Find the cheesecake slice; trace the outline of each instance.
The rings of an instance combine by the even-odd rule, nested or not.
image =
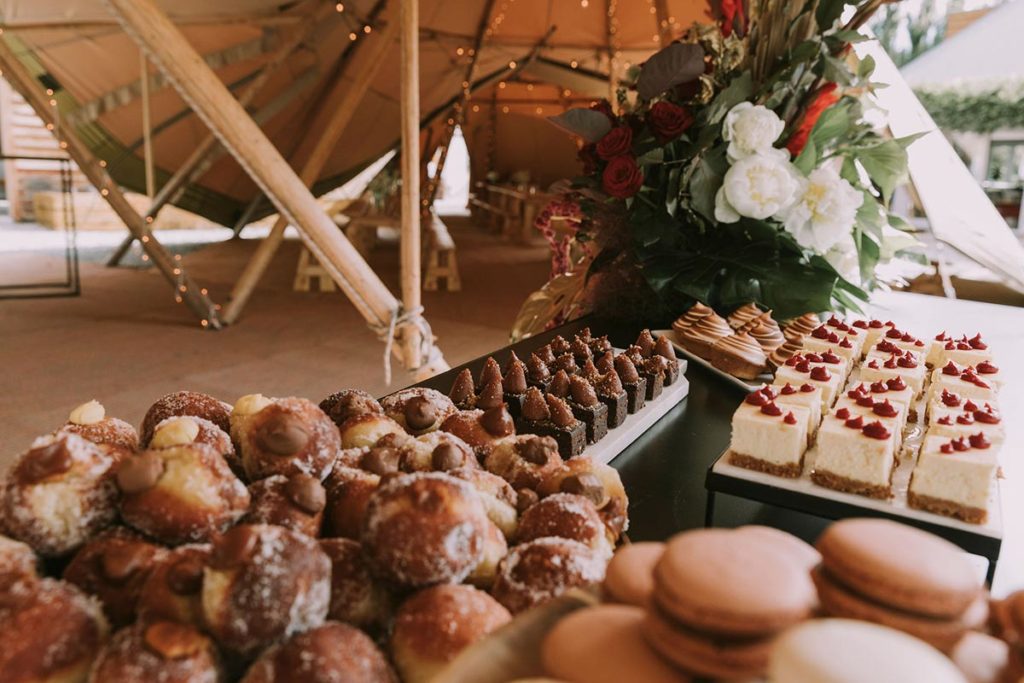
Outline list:
[[[944,390],[958,394],[966,398],[978,399],[990,402],[996,400],[1002,382],[998,368],[989,362],[983,362],[976,367],[968,366],[961,366],[950,360],[943,366],[932,371],[929,399],[939,396]]]
[[[782,406],[770,399],[765,391],[760,390],[750,393],[733,415],[730,451],[730,462],[738,466],[783,477],[794,478],[801,476],[808,439],[807,429],[809,418],[807,409],[793,405]]]
[[[962,436],[952,440],[945,436],[933,435],[925,438],[912,477],[908,493],[908,503],[911,507],[977,524],[984,524],[988,518],[988,506],[995,483],[996,472],[998,468],[997,447],[987,440],[984,434],[979,433],[968,437]]]
[[[861,332],[864,337],[864,349],[866,350],[875,344],[880,339],[885,336],[886,332],[896,327],[892,321],[882,321],[875,318],[870,320],[859,320],[852,323],[851,326]]]
[[[844,358],[851,367],[861,356],[863,345],[863,336],[852,328],[848,328],[844,331],[827,325],[820,325],[802,340],[804,352],[817,353],[831,352]]]
[[[869,394],[852,391],[838,399],[834,409],[835,415],[844,419],[854,416],[861,416],[865,423],[876,420],[880,421],[896,435],[896,449],[902,444],[902,436],[906,423],[906,408],[901,404],[891,402],[887,399],[876,400]]]
[[[992,362],[994,357],[988,346],[982,339],[980,333],[969,339],[966,335],[958,339],[954,339],[943,332],[932,340],[927,359],[928,364],[933,367],[941,367],[951,361],[959,365],[977,365],[985,361]]]
[[[859,377],[848,386],[847,396],[852,393],[863,394],[868,394],[877,401],[887,400],[893,403],[902,405],[905,409],[907,421],[916,420],[916,411],[914,403],[914,392],[899,376],[884,380],[879,380],[872,382],[862,382]]]
[[[905,351],[899,354],[890,354],[888,358],[870,357],[865,360],[861,367],[860,380],[864,382],[888,381],[897,377],[901,378],[905,384],[911,388],[915,398],[921,394],[924,387],[926,375],[926,368],[922,359],[912,352]]]
[[[775,377],[775,384],[783,384],[788,383],[794,386],[801,386],[806,383],[818,387],[821,391],[822,412],[828,411],[844,383],[844,367],[839,366],[839,372],[836,365],[823,363],[818,356],[812,355],[810,359],[803,354],[796,354],[787,360],[785,364],[777,369]],[[811,362],[817,358],[819,362]]]
[[[808,435],[809,443],[813,442],[822,418],[822,400],[820,387],[806,382],[800,385],[794,385],[789,383],[775,384],[767,388],[773,400],[781,406],[797,406],[808,410]]]
[[[991,403],[976,403],[968,398],[961,406],[951,407],[941,405],[932,409],[927,435],[936,435],[953,438],[981,433],[992,443],[1001,445],[1005,440],[1005,430],[1001,414]]]
[[[886,500],[892,496],[891,478],[896,461],[896,432],[878,420],[865,419],[862,415],[851,415],[841,408],[826,416],[819,431],[811,478],[818,485],[840,491]]]
[[[926,342],[903,330],[893,327],[886,331],[882,338],[877,341],[876,345],[882,341],[883,339],[903,350],[912,352],[920,356],[923,360],[929,350],[929,346]]]

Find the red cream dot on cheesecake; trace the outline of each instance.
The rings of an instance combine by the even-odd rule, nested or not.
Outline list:
[[[759,390],[767,399],[773,400],[778,396],[774,389],[770,386],[766,385]]]
[[[802,354],[796,354],[788,359],[785,364],[788,366],[794,367],[804,360]]]
[[[831,332],[827,337],[827,341],[834,344],[839,342],[839,337],[835,332]]]
[[[864,426],[861,432],[866,436],[874,439],[883,440],[889,438],[890,434],[889,430],[879,421],[875,421]]]
[[[880,329],[885,326],[885,323],[876,319],[870,320],[869,327],[872,329]]]
[[[945,389],[943,391],[941,398],[943,404],[948,407],[955,407],[961,405],[961,399],[958,394],[952,393]]]
[[[897,364],[900,367],[908,369],[916,368],[918,364],[910,354],[902,356],[898,359]]]
[[[894,406],[887,399],[879,403],[875,403],[872,409],[875,414],[881,417],[893,418],[897,416],[898,412]]]
[[[900,391],[905,390],[907,386],[904,381],[902,377],[897,377],[886,380],[886,384],[889,389],[893,391]]]
[[[848,349],[853,348],[853,347],[848,338],[843,338],[839,343],[839,347]]]
[[[856,429],[861,429],[863,426],[863,419],[860,415],[849,418],[845,422],[845,426],[849,428]]]
[[[945,443],[940,446],[940,451],[944,454],[951,454],[953,451],[952,442],[948,443]]]
[[[785,415],[784,421],[786,424],[793,425],[797,424],[797,420],[791,411]]]
[[[955,346],[957,350],[967,351],[972,349],[969,343],[965,341],[958,341]]]
[[[846,408],[841,408],[836,411],[835,415],[838,419],[847,420],[850,416],[850,411]]]
[[[893,339],[901,339],[904,333],[894,327],[885,333],[886,338]]]
[[[825,326],[819,326],[812,331],[811,336],[817,339],[825,339],[829,336],[830,332]]]
[[[870,386],[870,391],[873,393],[886,393],[890,390],[887,385],[881,381],[875,381]]]
[[[952,425],[953,423],[951,416],[947,416],[937,419],[937,423],[948,426]]]
[[[908,333],[905,333],[900,337],[901,341],[909,343],[909,342],[913,342],[917,339]]]
[[[790,395],[796,393],[797,389],[793,387],[790,383],[787,383],[781,388],[780,393],[783,395]]]
[[[815,391],[815,386],[805,383],[801,385],[800,390],[803,393],[811,393]]]
[[[969,449],[969,445],[965,441],[963,437],[959,438],[951,442],[953,450],[961,452]]]
[[[852,323],[852,326],[858,328],[862,329],[866,329],[868,327],[868,323],[862,320],[857,320]]]
[[[759,406],[765,405],[770,400],[760,391],[755,391],[747,395],[745,402],[752,405]]]
[[[813,353],[805,354],[804,359],[809,362],[814,363],[819,363],[823,361],[820,355]]]
[[[964,413],[957,416],[956,420],[957,424],[966,425],[974,424],[975,421],[971,413]]]
[[[782,410],[773,402],[769,402],[764,405],[762,405],[760,409],[761,413],[771,416],[778,416],[782,414]]]
[[[973,349],[980,350],[984,350],[988,348],[987,344],[982,341],[980,333],[979,333],[969,340],[970,345]]]
[[[973,412],[974,419],[978,422],[986,424],[998,424],[1001,420],[998,414],[990,410],[987,411],[977,410]]]
[[[949,338],[944,330],[934,337],[935,341],[945,341],[949,339]]]
[[[983,432],[979,432],[969,436],[969,442],[971,447],[978,449],[988,449],[992,444],[988,441]]]
[[[946,350],[955,350],[957,347],[956,343],[952,341],[948,341],[944,346],[945,351]]]
[[[840,357],[830,351],[825,351],[821,356],[821,361],[828,364],[839,364],[841,361]]]
[[[983,374],[996,374],[998,371],[998,367],[988,361],[983,361],[976,366],[976,372]]]
[[[815,380],[820,381],[828,381],[831,377],[831,376],[827,369],[821,366],[816,366],[810,370],[810,377]]]
[[[964,411],[974,411],[979,409],[977,405],[973,401],[969,400],[964,404]]]
[[[868,367],[872,369],[877,369],[880,367],[877,360],[874,359],[870,361],[869,360]]]
[[[899,351],[899,347],[898,347],[887,339],[883,339],[876,345],[876,349],[881,352],[886,353],[894,353]]]
[[[870,408],[874,406],[874,400],[871,396],[867,395],[863,395],[856,398],[856,402],[858,406]]]
[[[897,366],[897,357],[894,355],[884,362],[884,367],[888,369],[895,369]]]
[[[856,400],[863,397],[869,394],[864,390],[863,385],[861,385],[852,389],[847,392],[847,397],[851,399]]]
[[[961,374],[961,372],[957,365],[953,361],[949,361],[942,369],[942,374],[949,376],[957,376]]]
[[[810,363],[804,360],[795,365],[795,370],[802,373],[807,373],[811,371]]]

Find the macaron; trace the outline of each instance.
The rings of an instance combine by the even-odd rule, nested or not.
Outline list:
[[[915,613],[940,618],[955,618],[964,612],[982,593],[982,582],[965,553],[951,543],[924,531],[888,520],[858,518],[843,520],[832,524],[820,537],[816,545],[828,574],[854,591],[876,601]]]
[[[966,679],[949,658],[927,644],[902,632],[872,623],[842,619],[821,619],[806,622],[787,631],[776,640],[771,652],[767,680],[772,683],[900,683],[911,681],[926,681],[930,683],[966,683]]]
[[[545,638],[541,646],[541,660],[545,671],[548,675],[568,683],[621,683],[625,681],[643,681],[647,683],[688,683],[689,677],[678,671],[652,651],[642,636],[640,626],[644,619],[644,609],[626,605],[599,605],[578,610],[558,621]]]
[[[734,530],[764,541],[790,553],[794,559],[809,571],[821,562],[821,555],[814,547],[801,539],[791,534],[772,527],[760,525],[745,525]]]
[[[646,607],[649,603],[654,587],[653,570],[665,551],[665,544],[657,542],[639,542],[625,545],[618,549],[608,564],[603,588],[610,601],[642,607]]]
[[[652,601],[669,617],[693,629],[723,635],[755,637],[777,632],[809,616],[817,601],[813,584],[806,569],[786,550],[740,530],[702,529],[681,533],[670,540],[654,571],[655,588]]]
[[[952,649],[968,629],[982,625],[987,617],[987,601],[981,597],[959,616],[951,618],[938,618],[916,614],[878,603],[851,590],[831,577],[827,570],[820,568],[814,571],[813,576],[823,610],[831,616],[868,621],[900,630],[920,639],[945,652]]]
[[[657,608],[648,610],[642,626],[643,635],[652,648],[664,658],[695,676],[729,680],[754,678],[763,674],[768,662],[774,635],[749,638],[711,635],[685,628],[669,619]],[[643,680],[642,678],[622,680]]]
[[[1005,642],[987,634],[974,631],[970,631],[960,640],[950,654],[951,658],[970,683],[999,683],[1009,660],[1009,647]]]

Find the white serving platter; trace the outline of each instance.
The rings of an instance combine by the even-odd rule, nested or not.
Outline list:
[[[748,392],[758,389],[763,383],[771,384],[773,380],[773,375],[769,373],[763,373],[757,380],[745,380],[734,376],[719,369],[706,360],[694,354],[686,349],[679,343],[673,330],[656,330],[651,332],[655,337],[666,336],[678,353],[682,354],[686,359],[704,367],[742,389]]]

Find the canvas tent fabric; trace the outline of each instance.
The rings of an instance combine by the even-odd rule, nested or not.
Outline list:
[[[578,84],[590,72],[589,87],[605,78],[610,66],[620,73],[658,48],[658,16],[668,17],[676,34],[707,14],[705,2],[638,0],[421,0],[420,5],[420,91],[423,125],[441,118],[461,97],[471,62],[476,59],[471,90],[485,91],[514,70],[516,63],[535,53],[531,68],[544,82]],[[40,82],[53,90],[62,125],[73,127],[94,153],[106,161],[114,179],[130,190],[144,191],[142,100],[138,95],[141,74],[139,50],[99,0],[0,0],[0,21],[4,39]],[[397,9],[380,0],[352,0],[328,4],[341,8],[309,28],[308,36],[254,97],[248,109],[257,116],[266,135],[295,167],[303,161],[292,157],[322,97],[339,77],[350,82],[372,55],[366,44],[382,38],[382,28],[397,18]],[[282,43],[314,12],[323,11],[325,0],[281,3],[264,0],[229,0],[213,3],[194,0],[162,0],[158,3],[236,97],[252,81]],[[396,41],[314,186],[317,195],[336,187],[397,145],[400,122],[399,72],[401,52]],[[209,133],[204,125],[153,67],[149,71],[153,155],[158,189]],[[175,203],[221,224],[232,225],[261,192],[230,155],[223,154]],[[497,128],[499,135],[521,135],[522,127]],[[481,27],[483,31],[480,55],[471,54]],[[265,201],[252,217],[274,211]]]

